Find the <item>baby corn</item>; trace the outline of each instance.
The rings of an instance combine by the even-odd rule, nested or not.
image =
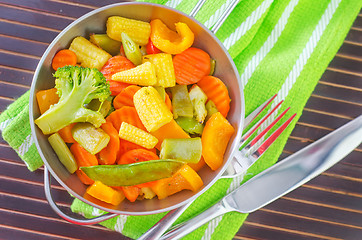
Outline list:
[[[71,44],[69,49],[73,51],[76,55],[78,60],[83,67],[96,68],[101,71],[102,66],[112,57],[110,54],[93,44],[89,41],[83,37],[77,37],[75,38],[74,38]]]
[[[108,18],[106,25],[107,29],[107,35],[111,38],[118,41],[122,41],[121,37],[121,33],[124,32],[136,43],[140,45],[146,45],[148,42],[150,35],[151,31],[151,27],[149,23],[137,20],[125,18],[117,16],[113,16]]]
[[[122,122],[119,132],[119,136],[120,138],[125,140],[136,144],[146,148],[150,149],[154,148],[158,141],[158,139],[152,135],[146,132],[145,131],[125,122]]]
[[[171,54],[163,53],[160,53],[156,54],[152,54],[144,56],[143,57],[143,62],[151,62],[155,67],[157,82],[156,86],[161,86],[165,88],[175,86],[176,82],[175,74]]]
[[[135,107],[141,121],[147,130],[150,132],[156,131],[158,129],[162,126],[170,122],[173,118],[172,114],[159,94],[155,88],[151,87],[143,87],[135,93],[133,99]]]
[[[126,83],[140,85],[144,86],[155,85],[157,82],[156,74],[155,69],[152,63],[148,62],[146,62],[134,68],[116,73],[112,75],[112,80]]]

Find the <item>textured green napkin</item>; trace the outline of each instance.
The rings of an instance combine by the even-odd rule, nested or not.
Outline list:
[[[222,179],[196,200],[179,219],[176,223],[184,220],[211,206],[229,192],[251,177],[267,168],[276,162],[292,130],[316,84],[341,45],[353,22],[362,7],[360,0],[251,0],[241,0],[216,35],[224,45],[234,60],[240,74],[245,96],[246,108],[246,116],[259,105],[278,92],[278,100],[285,100],[280,110],[290,107],[289,116],[296,112],[297,117],[292,124],[263,156],[249,170],[244,178],[230,179]],[[42,163],[31,138],[28,117],[28,100],[29,96],[27,92],[0,115],[0,127],[4,138],[17,152],[31,171],[40,167]],[[187,236],[186,239],[231,239],[239,229],[247,215],[236,213],[229,213],[215,219]],[[142,216],[120,216],[101,223],[106,227],[118,231],[131,238],[137,238],[161,218],[166,213],[154,215]],[[220,15],[230,3],[230,0],[216,1],[208,0],[196,17],[202,23],[211,28]],[[190,13],[197,0],[149,0],[152,2],[166,5],[177,9],[186,13]],[[105,213],[76,199],[72,205],[72,210],[82,214],[86,217],[94,217]]]

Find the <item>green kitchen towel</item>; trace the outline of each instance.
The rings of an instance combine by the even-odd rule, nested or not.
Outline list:
[[[247,115],[272,95],[279,93],[274,104],[281,100],[285,100],[280,109],[281,110],[291,107],[287,117],[297,112],[297,117],[288,128],[262,157],[249,169],[247,174],[243,177],[232,179],[221,179],[206,192],[197,199],[193,203],[176,222],[177,223],[189,218],[212,205],[243,182],[274,164],[277,160],[292,130],[315,86],[330,62],[340,47],[354,20],[360,11],[362,2],[357,0],[241,0],[220,29],[216,34],[232,57],[238,69],[244,89],[246,107],[245,111]],[[31,171],[41,166],[41,161],[32,142],[28,118],[28,92],[11,105],[0,116],[0,128],[4,138],[26,163]],[[242,224],[247,215],[232,212],[217,218],[185,237],[185,239],[232,239]],[[119,232],[131,238],[137,238],[157,222],[166,213],[154,215],[140,216],[120,216],[101,223],[102,225]],[[204,6],[196,16],[198,20],[210,29],[214,24],[232,0],[215,1],[207,0]],[[186,13],[190,13],[197,0],[149,0],[152,2],[166,5],[177,9]],[[73,211],[90,218],[104,214],[104,212],[75,199],[71,207]],[[21,128],[16,126],[26,126]]]

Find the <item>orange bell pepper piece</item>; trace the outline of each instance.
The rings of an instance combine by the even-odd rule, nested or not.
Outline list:
[[[190,136],[177,124],[175,120],[172,119],[170,122],[164,125],[157,130],[153,132],[150,133],[154,136],[159,140],[155,147],[156,148],[159,150],[160,150],[163,140],[167,138],[190,138]]]
[[[91,186],[87,188],[86,192],[90,195],[102,201],[116,206],[117,205],[121,203],[125,198],[123,192],[105,185],[101,182],[99,181],[95,181]]]
[[[224,154],[226,150],[230,138],[234,132],[234,128],[220,112],[216,112],[218,113],[214,113],[206,123],[201,137],[202,145],[202,154],[206,163],[212,170],[216,170],[222,165],[223,161]]]
[[[157,48],[166,53],[173,54],[178,54],[182,52],[188,48],[191,47],[194,41],[194,35],[190,28],[185,23],[179,22],[175,24],[176,32],[170,29],[159,19],[155,19],[150,22],[151,26],[151,32],[150,37],[152,42]]]
[[[203,182],[199,175],[189,166],[186,164],[178,170],[172,177],[159,180],[154,183],[150,188],[155,192],[159,199],[163,199],[182,190],[186,189],[191,190],[195,192],[199,190],[202,186]]]
[[[41,90],[36,93],[36,97],[40,112],[42,114],[49,109],[51,105],[55,104],[59,101],[59,97],[56,92],[57,92],[57,89],[55,88],[50,88],[52,89],[42,90]]]
[[[188,164],[193,170],[197,172],[206,164],[204,159],[202,156],[200,160],[198,163],[188,163]]]

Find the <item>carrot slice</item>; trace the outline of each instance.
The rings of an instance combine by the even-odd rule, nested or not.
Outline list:
[[[112,123],[108,122],[105,123],[101,125],[101,129],[105,131],[110,137],[110,140],[106,147],[99,152],[98,157],[99,164],[103,164],[110,165],[115,163],[116,162],[120,146],[120,139],[118,135],[118,131],[113,127]]]
[[[71,123],[71,124],[59,130],[58,133],[64,141],[64,142],[69,143],[74,143],[76,142],[72,135],[71,131],[73,127],[76,123]]]
[[[111,95],[114,96],[118,95],[123,89],[131,85],[131,84],[115,81],[111,80],[107,80],[110,86]]]
[[[85,184],[88,185],[92,185],[94,182],[94,180],[93,180],[86,175],[82,170],[76,170],[76,174],[81,181]]]
[[[56,70],[61,67],[63,67],[69,65],[75,66],[77,63],[77,58],[76,54],[72,51],[68,49],[63,49],[56,53],[52,61],[52,67],[55,71]]]
[[[136,66],[129,60],[125,57],[121,56],[115,56],[111,58],[110,58],[102,68],[101,71],[107,80],[110,80],[112,75],[115,73],[133,68]]]
[[[118,109],[124,106],[129,106],[134,107],[133,98],[134,94],[142,87],[140,87],[136,85],[130,85],[122,90],[114,99],[113,101],[113,105],[115,109]]]
[[[138,197],[140,192],[140,188],[136,186],[123,186],[118,188],[123,191],[123,192],[125,196],[130,202],[134,202],[137,198]]]
[[[219,78],[212,76],[204,76],[197,84],[204,92],[207,95],[208,99],[212,100],[216,106],[219,112],[225,117],[226,117],[230,109],[230,98],[227,87],[226,86]]]
[[[98,165],[98,161],[95,155],[94,155],[90,153],[86,150],[78,143],[74,143],[70,148],[70,150],[73,154],[77,162],[78,166],[78,167]],[[75,171],[77,175],[84,184],[89,185],[93,184],[95,182],[87,176],[82,170],[79,169]]]
[[[133,107],[128,106],[124,106],[112,112],[106,119],[106,121],[111,122],[116,130],[119,131],[122,122],[125,122],[146,131],[146,129],[143,125],[139,117],[135,108]]]
[[[141,146],[136,144],[123,139],[120,139],[120,149],[118,155],[118,159],[120,159],[124,153],[125,153],[131,150],[136,149],[144,149],[153,152],[155,155],[157,151],[156,148],[151,149],[147,149]]]
[[[181,53],[176,55],[173,59],[174,68],[176,80],[177,83],[181,85],[186,85],[195,83],[199,81],[203,77],[209,74],[211,65],[210,60],[210,56],[204,51],[197,48],[191,47]]]
[[[128,164],[133,163],[146,161],[159,159],[159,157],[153,152],[145,149],[139,148],[137,149],[135,149],[128,151],[121,156],[117,163],[120,164]]]

